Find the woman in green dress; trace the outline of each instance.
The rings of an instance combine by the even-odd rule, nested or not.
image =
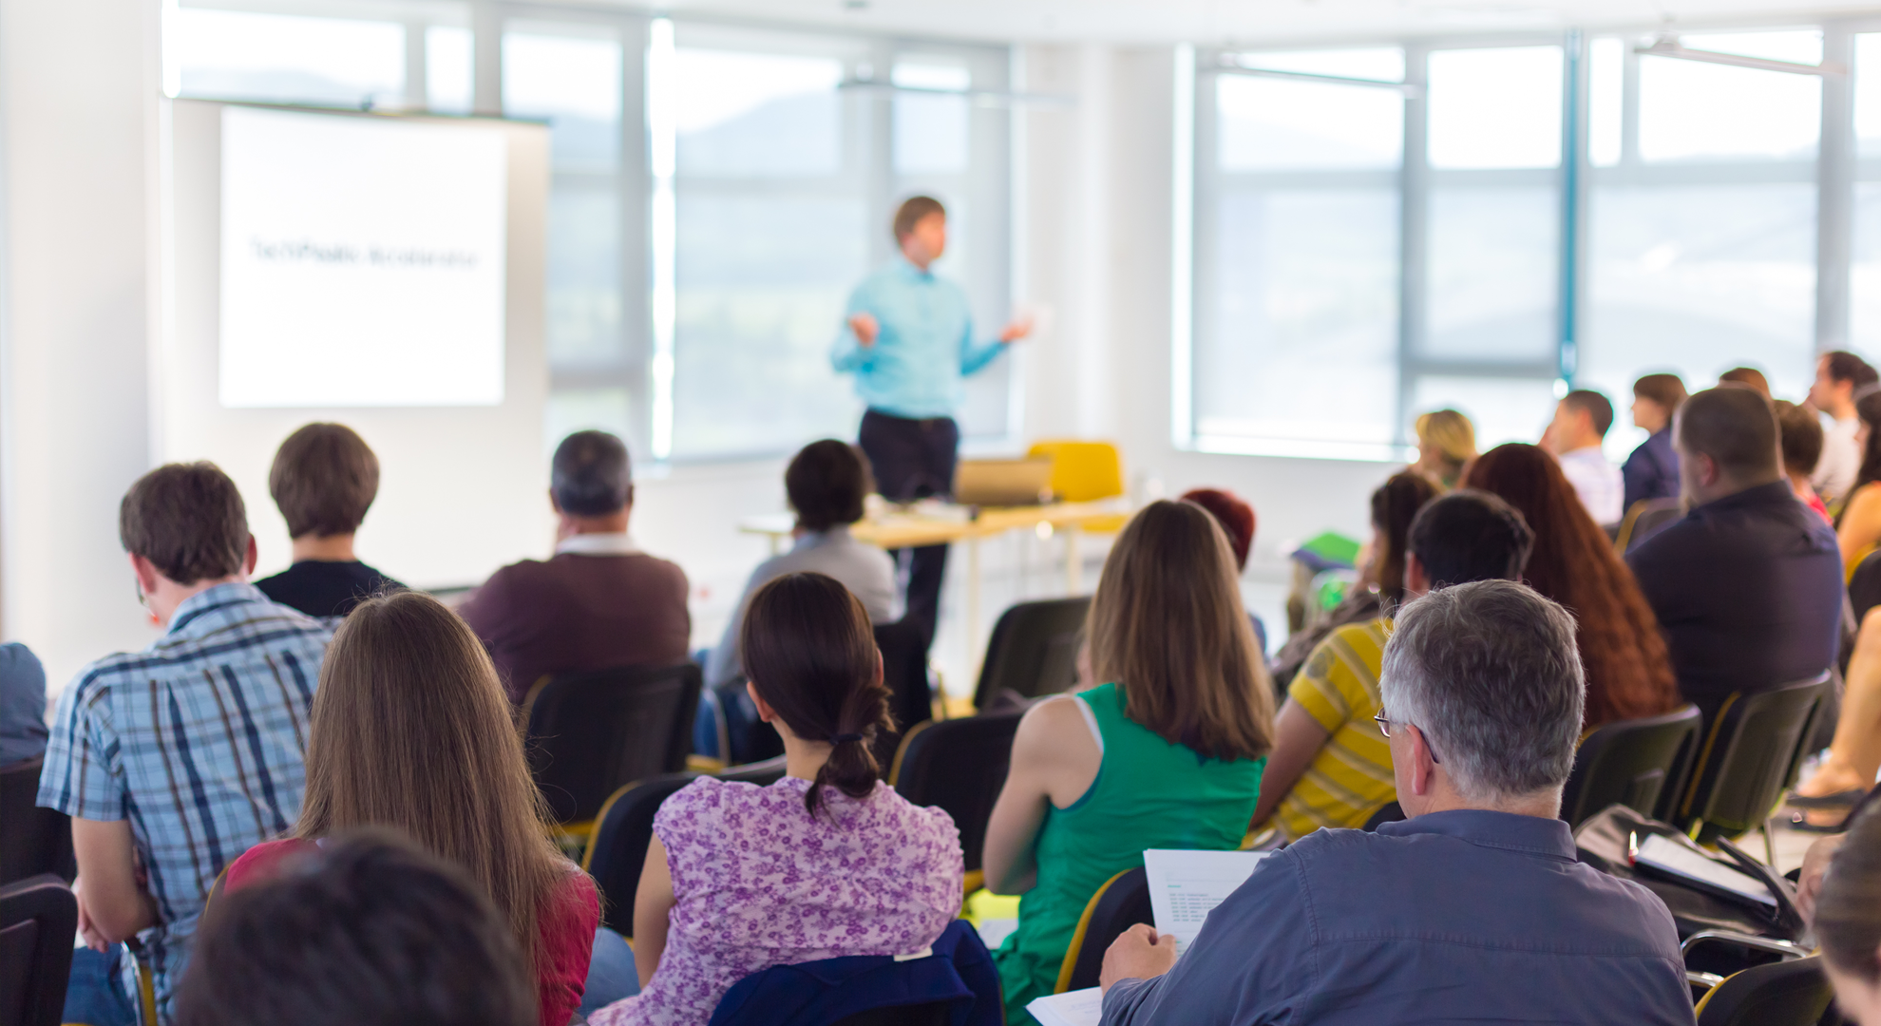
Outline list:
[[[1010,1024],[1033,1022],[1024,1009],[1033,998],[1052,993],[1071,938],[1088,900],[1113,874],[1140,865],[1145,848],[1234,850],[1244,838],[1273,736],[1274,692],[1242,604],[1232,550],[1215,518],[1194,503],[1157,501],[1144,508],[1127,525],[1106,561],[1086,625],[1093,669],[1102,686],[1041,702],[1024,716],[1014,741],[1009,776],[991,816],[984,853],[986,885],[997,894],[1023,894],[1018,928],[996,952]]]

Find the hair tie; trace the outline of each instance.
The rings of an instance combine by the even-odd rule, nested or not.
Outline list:
[[[859,742],[865,738],[862,733],[843,733],[833,735],[830,743],[838,745],[846,743]]]

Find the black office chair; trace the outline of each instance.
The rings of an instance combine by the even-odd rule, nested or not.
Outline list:
[[[0,1022],[17,1026],[57,1026],[61,1023],[77,925],[77,900],[65,883],[49,873],[0,886]]]
[[[1007,775],[1013,739],[1022,711],[922,723],[906,734],[892,764],[889,781],[904,798],[918,806],[938,806],[948,812],[959,829],[969,892],[978,889],[981,872],[981,856],[991,812]]]
[[[1806,958],[1757,965],[1729,976],[1706,993],[1695,1006],[1697,1026],[1815,1026],[1822,1021],[1833,997],[1832,988],[1821,968],[1820,955]]]
[[[1361,828],[1364,832],[1376,832],[1379,827],[1388,823],[1405,821],[1406,817],[1399,802],[1392,801],[1382,805],[1371,814]]]
[[[701,685],[700,667],[687,663],[669,667],[631,667],[564,675],[538,682],[530,691],[523,710],[531,772],[565,833],[584,838],[606,799],[626,783],[685,768]]]
[[[0,884],[48,873],[70,882],[76,875],[69,817],[62,812],[35,806],[43,760],[43,755],[13,763],[0,769],[0,824],[6,824],[0,831]]]
[[[1089,901],[1075,930],[1061,966],[1054,992],[1061,993],[1097,986],[1104,956],[1113,941],[1135,923],[1153,923],[1153,913],[1145,868],[1140,866],[1117,873],[1102,885]]]
[[[633,933],[633,909],[638,883],[653,834],[653,820],[662,802],[702,774],[683,772],[657,775],[622,787],[609,797],[595,819],[592,837],[582,857],[581,868],[590,874],[602,895],[602,924],[630,939]],[[766,761],[731,768],[714,775],[721,779],[742,781],[767,786],[785,776],[785,759],[781,756]]]
[[[928,674],[928,639],[925,629],[906,620],[874,626],[874,636],[883,661],[884,681],[890,692],[890,711],[896,730],[876,737],[875,751],[878,760],[883,766],[890,763],[903,735],[916,725],[932,718],[932,692]]]
[[[985,710],[999,696],[1008,693],[1022,700],[1066,691],[1076,682],[1076,661],[1082,632],[1091,599],[1084,597],[1018,603],[1002,613],[991,636],[974,697],[975,708]]]
[[[1662,796],[1674,795],[1695,749],[1703,714],[1695,707],[1689,705],[1656,717],[1607,723],[1580,742],[1571,774],[1563,792],[1560,816],[1573,829],[1589,816],[1613,804],[1623,804],[1648,817],[1658,817]]]
[[[1639,499],[1627,510],[1617,530],[1614,547],[1623,555],[1635,546],[1682,516],[1681,500],[1676,498]]]
[[[1702,741],[1687,785],[1671,821],[1703,844],[1721,836],[1734,838],[1767,826],[1767,819],[1788,781],[1816,707],[1822,700],[1829,683],[1827,674],[1747,696],[1738,692],[1727,698]]]

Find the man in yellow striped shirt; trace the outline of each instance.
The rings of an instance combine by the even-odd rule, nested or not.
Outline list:
[[[1272,820],[1290,841],[1323,827],[1360,827],[1381,807],[1396,799],[1389,744],[1373,718],[1380,712],[1379,677],[1383,649],[1392,627],[1389,616],[1343,627],[1319,642],[1290,686],[1289,695],[1276,720],[1276,744],[1263,778],[1253,823],[1257,828]],[[1494,494],[1465,489],[1434,500],[1418,513],[1409,531],[1405,572],[1406,600],[1443,586],[1490,579],[1519,580],[1534,539],[1521,514]]]

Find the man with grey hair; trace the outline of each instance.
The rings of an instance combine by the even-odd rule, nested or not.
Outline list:
[[[1579,864],[1568,825],[1556,818],[1580,731],[1585,687],[1571,616],[1519,582],[1492,580],[1443,588],[1406,605],[1398,617],[1383,659],[1381,727],[1389,737],[1398,797],[1410,819],[1370,831],[1321,830],[1262,860],[1246,883],[1211,913],[1193,944],[1177,959],[1173,938],[1137,924],[1107,950],[1102,974],[1104,1026],[1153,1023],[1218,1024],[1494,1021],[1501,1022],[1690,1024],[1693,1012],[1673,919],[1661,901],[1644,888]]]
[[[522,704],[532,686],[542,677],[622,667],[673,665],[687,660],[690,629],[687,577],[677,564],[643,553],[627,531],[634,493],[628,452],[618,436],[589,429],[573,433],[560,443],[551,462],[550,504],[559,519],[555,555],[547,561],[526,560],[501,568],[469,597],[457,611],[486,644],[512,702]]]

